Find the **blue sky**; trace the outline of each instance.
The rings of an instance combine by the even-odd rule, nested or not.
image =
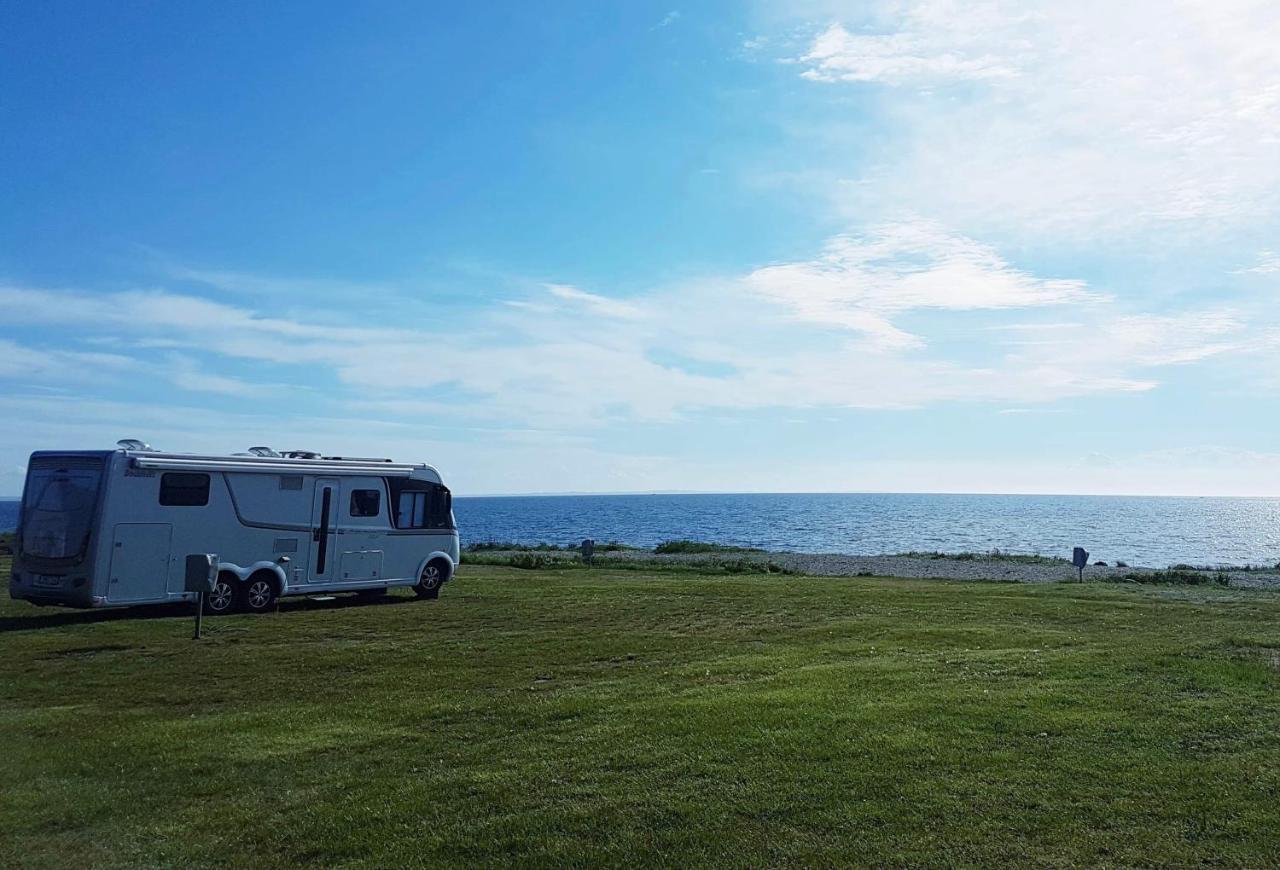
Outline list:
[[[0,496],[19,493],[26,455],[33,449],[102,447],[132,436],[172,450],[232,452],[256,444],[433,461],[460,492],[874,490],[1280,495],[1280,86],[1280,12],[1270,3],[1067,3],[761,2],[646,4],[8,4],[0,32],[0,308]]]

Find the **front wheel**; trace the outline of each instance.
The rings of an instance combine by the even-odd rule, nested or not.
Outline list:
[[[440,560],[433,560],[425,566],[418,582],[413,588],[418,597],[428,599],[434,599],[438,598],[441,586],[446,578],[446,568]]]

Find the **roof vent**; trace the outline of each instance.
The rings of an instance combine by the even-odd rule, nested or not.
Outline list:
[[[127,450],[147,452],[154,452],[152,447],[145,442],[137,439],[121,439],[116,442],[117,446],[122,449]]]
[[[248,454],[255,456],[267,458],[279,458],[281,455],[271,448],[266,446],[255,446],[248,449]]]
[[[314,451],[298,450],[286,451],[282,454],[285,458],[296,459],[313,460],[321,458],[319,453]]]

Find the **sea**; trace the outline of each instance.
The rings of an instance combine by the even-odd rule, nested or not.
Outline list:
[[[848,493],[844,494],[694,494],[455,497],[454,509],[464,544],[487,542],[577,544],[588,538],[650,548],[665,540],[686,539],[773,550],[868,555],[905,552],[1008,552],[1070,557],[1074,546],[1084,547],[1094,560],[1157,567],[1183,563],[1197,565],[1275,565],[1280,562],[1280,498],[902,494]],[[18,502],[0,500],[0,532],[17,526]]]

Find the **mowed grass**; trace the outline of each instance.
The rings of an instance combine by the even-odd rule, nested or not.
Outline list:
[[[0,602],[0,863],[33,867],[517,864],[717,864],[1133,865],[1209,863],[1253,867],[1280,864],[1280,597],[1231,589],[988,584],[591,570],[531,571],[472,565],[432,603],[397,594],[384,604],[287,602],[277,615],[206,620],[206,639],[193,643],[187,615],[114,617]]]

